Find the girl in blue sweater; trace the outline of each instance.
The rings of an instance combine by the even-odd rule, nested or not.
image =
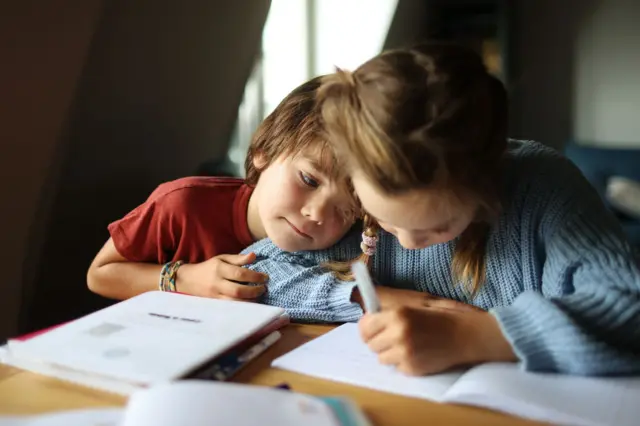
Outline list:
[[[451,45],[428,45],[383,53],[351,72],[340,71],[325,79],[319,101],[330,140],[346,162],[356,193],[369,217],[364,235],[352,234],[331,249],[310,253],[285,253],[265,239],[246,249],[259,255],[253,268],[270,274],[266,303],[284,306],[297,320],[358,321],[362,337],[383,362],[411,374],[430,374],[458,366],[494,361],[519,361],[526,370],[591,375],[640,373],[640,270],[617,223],[576,167],[558,153],[537,143],[507,140],[507,99],[503,85],[488,73],[476,53]],[[323,262],[353,259],[361,247],[379,287],[383,311],[363,316],[354,283],[325,269]]]

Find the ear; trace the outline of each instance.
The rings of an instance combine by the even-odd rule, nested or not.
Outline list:
[[[267,161],[263,153],[259,152],[256,152],[253,157],[253,164],[257,171],[258,170],[263,170],[266,165],[267,165]]]

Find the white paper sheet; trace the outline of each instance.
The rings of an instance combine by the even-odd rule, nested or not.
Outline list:
[[[475,405],[489,408],[519,416],[559,424],[595,426],[613,425],[632,426],[640,424],[640,377],[618,378],[592,378],[553,374],[536,374],[523,372],[517,364],[499,363],[480,365],[465,372],[442,374],[423,377],[409,377],[379,364],[376,355],[361,341],[356,324],[345,324],[273,361],[272,366],[316,377],[397,394],[445,402]]]
[[[600,426],[610,425],[625,426],[634,426],[640,424],[640,377],[622,378],[592,378],[553,374],[536,374],[524,372],[515,365],[509,364],[484,364],[468,371],[446,394],[445,401],[482,406],[526,417],[558,424]]]
[[[349,322],[273,361],[272,366],[320,378],[408,396],[430,399],[438,401],[462,373],[452,373],[442,374],[425,377],[410,377],[405,375],[379,363],[376,355],[362,342],[355,324]]]

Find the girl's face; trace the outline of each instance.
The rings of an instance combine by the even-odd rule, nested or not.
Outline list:
[[[438,190],[432,189],[413,190],[399,195],[389,195],[382,192],[363,176],[357,173],[352,177],[354,187],[363,207],[379,224],[386,231],[396,236],[402,246],[407,249],[419,249],[453,240],[463,232],[475,218],[479,207],[477,203],[464,201]]]

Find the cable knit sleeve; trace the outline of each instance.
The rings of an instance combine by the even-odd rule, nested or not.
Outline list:
[[[321,264],[329,260],[348,260],[357,256],[359,247],[353,237],[348,236],[339,243],[330,249],[320,251],[292,253],[281,250],[268,239],[261,240],[246,248],[243,253],[255,252],[257,259],[249,268],[269,275],[267,291],[260,302],[285,308],[293,320],[309,322],[346,322],[357,321],[363,313],[360,305],[351,301],[351,296],[356,283],[339,280]]]
[[[557,158],[550,162],[544,173],[537,175],[531,189],[531,195],[524,203],[525,215],[539,209],[538,239],[544,254],[541,292],[528,291],[520,294],[510,306],[494,308],[492,312],[498,320],[504,333],[527,370],[560,372],[583,375],[606,375],[640,373],[640,274],[638,263],[615,218],[604,206],[598,195],[574,166],[565,158]]]

